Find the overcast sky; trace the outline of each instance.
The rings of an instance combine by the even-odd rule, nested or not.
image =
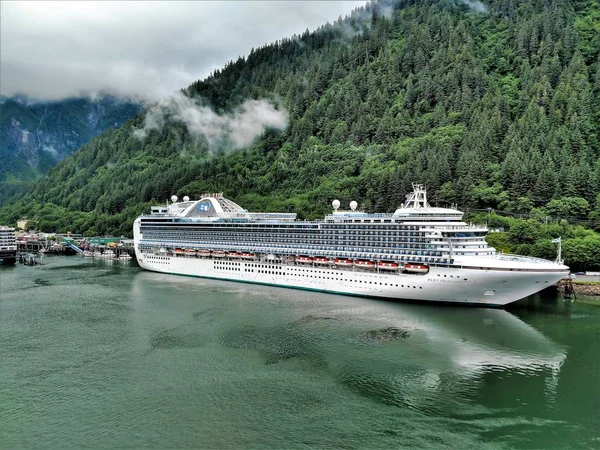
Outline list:
[[[247,55],[252,48],[317,27],[350,13],[352,9],[364,5],[365,1],[237,1],[208,2],[204,1],[179,2],[139,1],[124,2],[94,1],[66,2],[0,1],[0,93],[8,96],[20,93],[39,99],[57,99],[105,90],[115,94],[156,98],[186,86],[240,55]]]

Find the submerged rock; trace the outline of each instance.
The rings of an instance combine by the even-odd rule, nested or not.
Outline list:
[[[382,342],[389,342],[398,340],[402,338],[407,338],[411,335],[408,331],[393,327],[389,327],[378,330],[373,330],[362,333],[361,337],[365,339],[381,341]]]
[[[315,316],[311,314],[299,318],[297,322],[300,323],[309,323],[314,321],[323,320],[340,320],[332,317],[323,317]]]

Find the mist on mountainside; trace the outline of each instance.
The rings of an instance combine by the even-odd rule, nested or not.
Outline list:
[[[231,150],[247,147],[268,128],[283,130],[288,124],[288,113],[284,110],[278,109],[270,102],[266,100],[247,100],[232,112],[218,114],[211,107],[200,104],[198,100],[177,92],[151,105],[145,113],[143,128],[135,129],[132,133],[143,141],[152,130],[161,131],[169,120],[179,121],[184,124],[191,135],[205,140],[210,150],[222,149]]]

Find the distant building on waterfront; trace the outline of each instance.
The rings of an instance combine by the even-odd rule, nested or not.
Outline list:
[[[54,235],[58,237],[56,238],[69,238],[73,240],[78,240],[83,238],[83,234],[77,233],[73,233],[69,232],[65,234],[59,233]]]
[[[17,221],[17,228],[22,230],[26,230],[29,222],[27,219],[22,219]]]
[[[89,243],[92,245],[96,245],[105,246],[109,244],[110,243],[116,243],[123,239],[122,237],[91,237],[93,238],[89,238]]]

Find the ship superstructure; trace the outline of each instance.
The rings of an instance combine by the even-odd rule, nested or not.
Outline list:
[[[0,259],[3,264],[14,264],[16,260],[17,246],[15,231],[13,228],[5,227],[0,225]]]
[[[404,204],[392,214],[370,214],[357,210],[356,202],[350,202],[350,210],[340,210],[340,201],[333,200],[333,212],[320,221],[301,221],[292,213],[251,213],[218,193],[204,195],[200,200],[192,201],[186,197],[180,203],[175,196],[171,205],[153,207],[150,215],[142,215],[134,222],[134,239],[137,258],[141,268],[161,272],[308,289],[346,294],[410,300],[501,306],[536,292],[564,277],[569,267],[540,259],[500,254],[485,242],[486,226],[466,224],[463,220],[463,213],[454,209],[432,207],[428,204],[426,191],[422,185],[414,185]]]

